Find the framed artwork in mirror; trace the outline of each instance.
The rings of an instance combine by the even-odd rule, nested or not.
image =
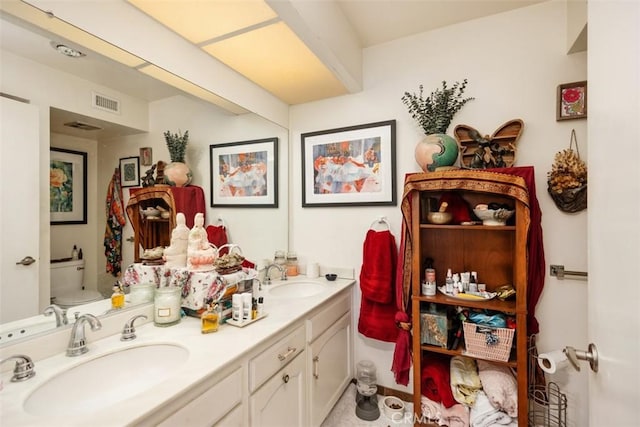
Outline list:
[[[558,85],[557,92],[556,121],[587,118],[587,81],[580,81],[571,83],[563,84]]]
[[[151,166],[152,164],[152,148],[150,147],[143,147],[139,149],[140,153],[140,162],[141,166]]]
[[[119,166],[121,182],[121,187],[135,187],[140,185],[140,158],[136,156],[136,157],[121,158],[120,161]]]
[[[73,150],[58,148],[50,148],[50,221],[51,225],[74,224],[87,224],[87,153]]]
[[[278,207],[278,137],[210,145],[211,207]]]
[[[395,120],[391,120],[347,127],[301,134],[302,144],[302,207],[308,207],[390,205],[396,205],[395,154]]]

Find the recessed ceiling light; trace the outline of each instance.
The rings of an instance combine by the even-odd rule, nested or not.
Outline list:
[[[53,48],[60,53],[66,56],[76,58],[86,56],[85,54],[77,50],[60,43],[53,41],[49,42]]]

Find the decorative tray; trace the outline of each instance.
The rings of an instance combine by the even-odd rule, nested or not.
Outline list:
[[[496,297],[498,293],[492,292],[473,292],[459,293],[455,295],[454,294],[450,294],[445,291],[445,286],[441,286],[437,288],[441,293],[447,297],[467,301],[487,301],[492,299]]]
[[[227,319],[225,323],[233,326],[240,327],[244,327],[264,318],[267,317],[268,313],[265,313],[259,316],[258,316],[254,319],[248,320],[241,322],[231,319]]]

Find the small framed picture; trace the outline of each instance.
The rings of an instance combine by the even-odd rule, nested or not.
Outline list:
[[[140,149],[140,162],[141,166],[151,166],[153,161],[152,156],[152,148],[150,147],[143,147],[141,148]]]
[[[556,119],[557,121],[574,119],[580,119],[587,118],[587,81],[576,82],[557,85],[557,98]]]
[[[136,156],[136,157],[121,158],[119,166],[120,172],[121,183],[122,187],[135,187],[140,185],[140,157]]]

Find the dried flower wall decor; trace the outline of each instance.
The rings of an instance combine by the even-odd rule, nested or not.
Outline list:
[[[576,129],[572,129],[569,149],[566,149],[556,153],[552,169],[548,174],[548,191],[558,208],[564,212],[573,213],[586,209],[587,205],[587,166],[580,158],[575,130]],[[574,142],[576,147],[575,152],[573,149]]]

